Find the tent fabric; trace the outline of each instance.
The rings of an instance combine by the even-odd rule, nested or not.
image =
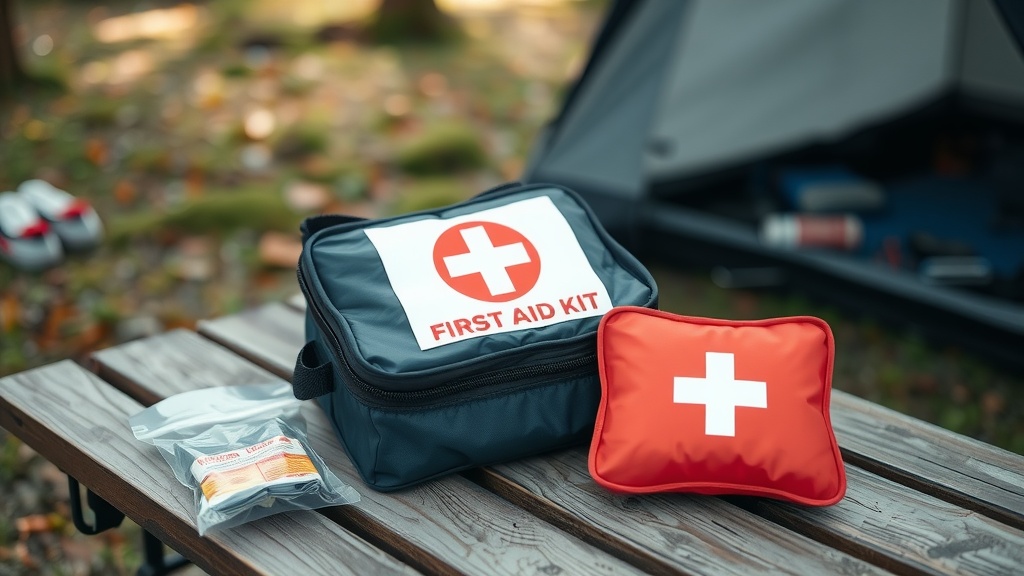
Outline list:
[[[1024,3],[1019,2],[1019,0],[993,0],[995,7],[997,7],[1003,21],[1010,33],[1010,35],[1017,45],[1019,53],[1024,54]]]
[[[670,143],[665,154],[646,154],[647,174],[656,180],[679,173],[705,170],[809,141],[829,140],[865,123],[881,120],[929,99],[942,88],[949,74],[950,0],[850,1],[792,0],[756,3],[728,1],[696,2],[683,28],[682,41],[678,44],[673,77],[662,99],[652,139]]]
[[[957,73],[959,87],[968,94],[1008,104],[1024,104],[1024,57],[1020,54],[1024,47],[1014,41],[1013,32],[1004,22],[995,6],[989,2],[973,0],[962,5],[963,39],[960,63]],[[1019,7],[1024,13],[1024,3],[1014,0]]]
[[[1024,121],[1024,0],[616,0],[588,63],[556,119],[543,132],[531,153],[524,180],[557,182],[580,191],[606,228],[633,250],[691,265],[777,270],[779,279],[811,294],[880,317],[898,319],[934,335],[1024,369],[1024,305],[995,294],[1016,294],[1024,273],[1001,277],[988,295],[926,284],[911,268],[893,270],[870,261],[824,252],[782,249],[761,242],[751,223],[767,205],[736,200],[745,190],[736,182],[754,183],[768,173],[758,167],[784,157],[826,160],[855,148],[863,162],[869,145],[878,144],[878,165],[892,168],[904,159],[891,152],[908,140],[908,169],[924,161],[932,127],[940,138],[957,138],[959,127],[978,127],[990,133],[986,179],[971,194],[993,194],[995,224],[1010,226],[1024,218],[1019,185],[1021,142],[1019,137]],[[952,214],[976,219],[980,204]],[[695,208],[699,206],[716,206],[717,213]],[[723,191],[723,198],[706,197]]]
[[[688,3],[683,0],[662,1],[643,2],[641,8],[628,11],[621,30],[606,41],[610,44],[601,50],[602,58],[588,66],[586,83],[578,86],[573,95],[571,107],[564,109],[556,132],[546,144],[542,166],[531,166],[527,171],[536,175],[542,172],[546,180],[582,182],[626,193],[640,194],[643,182],[643,151],[646,147],[653,110],[660,95],[665,69],[671,65],[670,55],[678,32],[678,24]]]
[[[1024,109],[1024,62],[1011,31],[992,2],[981,0],[697,0],[635,0],[640,5],[630,10],[613,10],[622,20],[594,59],[550,133],[544,150],[532,159],[526,178],[597,184],[637,198],[647,184],[691,177],[813,143],[833,141],[865,128],[909,113],[953,91]]]

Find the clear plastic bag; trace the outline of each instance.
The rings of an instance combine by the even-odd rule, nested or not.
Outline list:
[[[360,494],[333,474],[308,444],[304,420],[299,411],[302,402],[295,399],[288,383],[210,388],[177,394],[131,416],[129,422],[136,438],[157,447],[179,481],[194,490],[197,510],[197,525],[200,536],[213,527],[225,528],[288,510],[310,509],[357,502]]]

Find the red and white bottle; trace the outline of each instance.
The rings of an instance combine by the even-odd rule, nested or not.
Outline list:
[[[762,222],[760,233],[762,242],[771,246],[788,247],[804,247],[827,248],[841,250],[853,250],[859,247],[863,239],[863,225],[858,217],[850,215],[812,215],[774,214],[766,217]]]

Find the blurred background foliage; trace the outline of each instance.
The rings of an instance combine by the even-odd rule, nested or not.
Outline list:
[[[92,202],[106,223],[106,241],[96,252],[71,256],[55,269],[28,275],[0,262],[0,376],[65,358],[83,360],[89,351],[296,294],[294,265],[300,249],[296,227],[303,217],[328,211],[375,217],[448,204],[519,175],[537,131],[556,113],[566,87],[582,65],[607,2],[596,0],[225,0],[185,3],[168,0],[0,0],[0,31],[9,26],[0,58],[18,57],[0,66],[0,191],[37,176]],[[837,342],[835,386],[962,433],[1024,454],[1024,379],[955,349],[936,346],[910,331],[889,329],[882,319],[852,317],[789,294],[720,289],[703,272],[671,269],[652,262],[665,309],[692,315],[744,318],[811,314],[831,323]],[[92,538],[79,536],[67,523],[67,489],[61,473],[0,429],[0,574],[123,574],[138,567],[137,526]]]
[[[105,223],[105,243],[93,253],[73,255],[54,269],[29,275],[0,262],[0,376],[66,358],[83,361],[90,351],[294,294],[299,222],[304,216],[325,212],[382,215],[447,204],[519,175],[527,151],[540,126],[555,113],[561,91],[581,64],[601,14],[602,2],[565,0],[229,0],[186,2],[165,0],[0,0],[0,109],[0,190],[12,189],[25,179],[39,177],[92,202]],[[78,535],[68,522],[67,485],[59,471],[0,429],[0,574],[126,574],[140,565],[138,527],[130,524],[97,538]]]

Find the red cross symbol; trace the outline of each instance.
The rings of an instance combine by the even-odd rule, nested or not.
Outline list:
[[[473,299],[494,302],[506,302],[523,296],[533,288],[539,278],[541,266],[539,254],[534,246],[524,235],[509,227],[497,223],[480,221],[459,224],[451,227],[440,235],[434,245],[433,254],[434,265],[441,278],[454,290]]]

